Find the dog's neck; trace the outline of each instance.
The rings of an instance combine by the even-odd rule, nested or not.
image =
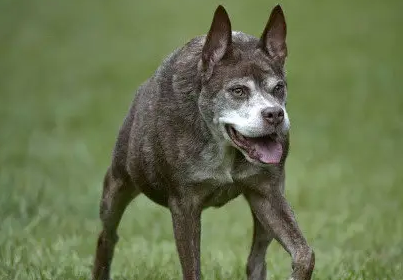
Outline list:
[[[206,143],[198,158],[194,160],[192,166],[191,175],[193,183],[213,182],[218,185],[228,184],[233,183],[232,173],[237,151],[233,148],[229,146],[226,146],[219,142],[216,142],[210,138],[210,141]]]

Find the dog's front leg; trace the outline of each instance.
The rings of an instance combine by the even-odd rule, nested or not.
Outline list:
[[[252,243],[251,250],[248,257],[246,269],[247,279],[250,280],[267,280],[266,263],[265,258],[267,249],[273,239],[273,235],[265,230],[256,216],[252,210],[253,224],[253,238]]]
[[[293,280],[310,280],[313,270],[315,262],[315,258],[313,250],[309,247],[298,226],[291,209],[281,192],[279,188],[272,188],[267,186],[265,189],[258,192],[252,192],[248,193],[247,197],[253,212],[266,230],[267,233],[273,233],[275,238],[291,256],[293,261],[292,266],[293,270],[291,278]]]
[[[174,231],[174,235],[179,256],[182,268],[183,278],[185,280],[201,280],[200,263],[200,248],[201,214],[201,207],[194,205],[192,198],[187,199],[175,197],[169,200],[169,207],[171,212]]]

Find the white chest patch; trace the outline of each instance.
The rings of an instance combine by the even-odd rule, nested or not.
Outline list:
[[[231,172],[232,164],[235,151],[231,150],[219,152],[218,153],[213,145],[209,145],[200,155],[200,160],[194,163],[191,168],[190,173],[191,181],[195,183],[210,183],[216,185],[222,185],[234,183]]]

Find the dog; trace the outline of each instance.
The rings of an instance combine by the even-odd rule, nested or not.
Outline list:
[[[141,193],[156,203],[169,209],[172,217],[174,235],[184,280],[200,280],[200,243],[202,210],[208,207],[219,207],[242,194],[251,209],[254,229],[252,243],[246,266],[247,280],[265,280],[267,275],[265,259],[266,251],[274,237],[292,257],[292,274],[290,279],[299,280],[311,279],[315,261],[314,251],[307,243],[298,226],[291,209],[284,196],[285,164],[289,149],[289,138],[290,122],[286,109],[287,87],[284,66],[287,55],[285,16],[279,4],[273,8],[268,21],[260,38],[231,30],[230,20],[225,9],[220,4],[215,12],[208,34],[193,39],[167,57],[151,78],[139,87],[126,117],[119,131],[110,166],[105,174],[100,210],[100,216],[103,228],[99,235],[92,274],[93,280],[109,280],[111,264],[115,245],[118,241],[117,228],[127,205]]]

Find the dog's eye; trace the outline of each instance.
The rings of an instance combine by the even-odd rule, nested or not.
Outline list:
[[[245,97],[247,94],[247,90],[246,88],[242,86],[238,86],[238,87],[231,88],[230,90],[231,94],[235,96],[236,97]]]
[[[285,86],[284,83],[281,82],[277,84],[273,89],[273,94],[277,97],[282,98],[282,97],[284,94],[284,90]]]
[[[273,90],[275,92],[279,92],[283,90],[284,88],[284,84],[280,83],[276,85]]]

